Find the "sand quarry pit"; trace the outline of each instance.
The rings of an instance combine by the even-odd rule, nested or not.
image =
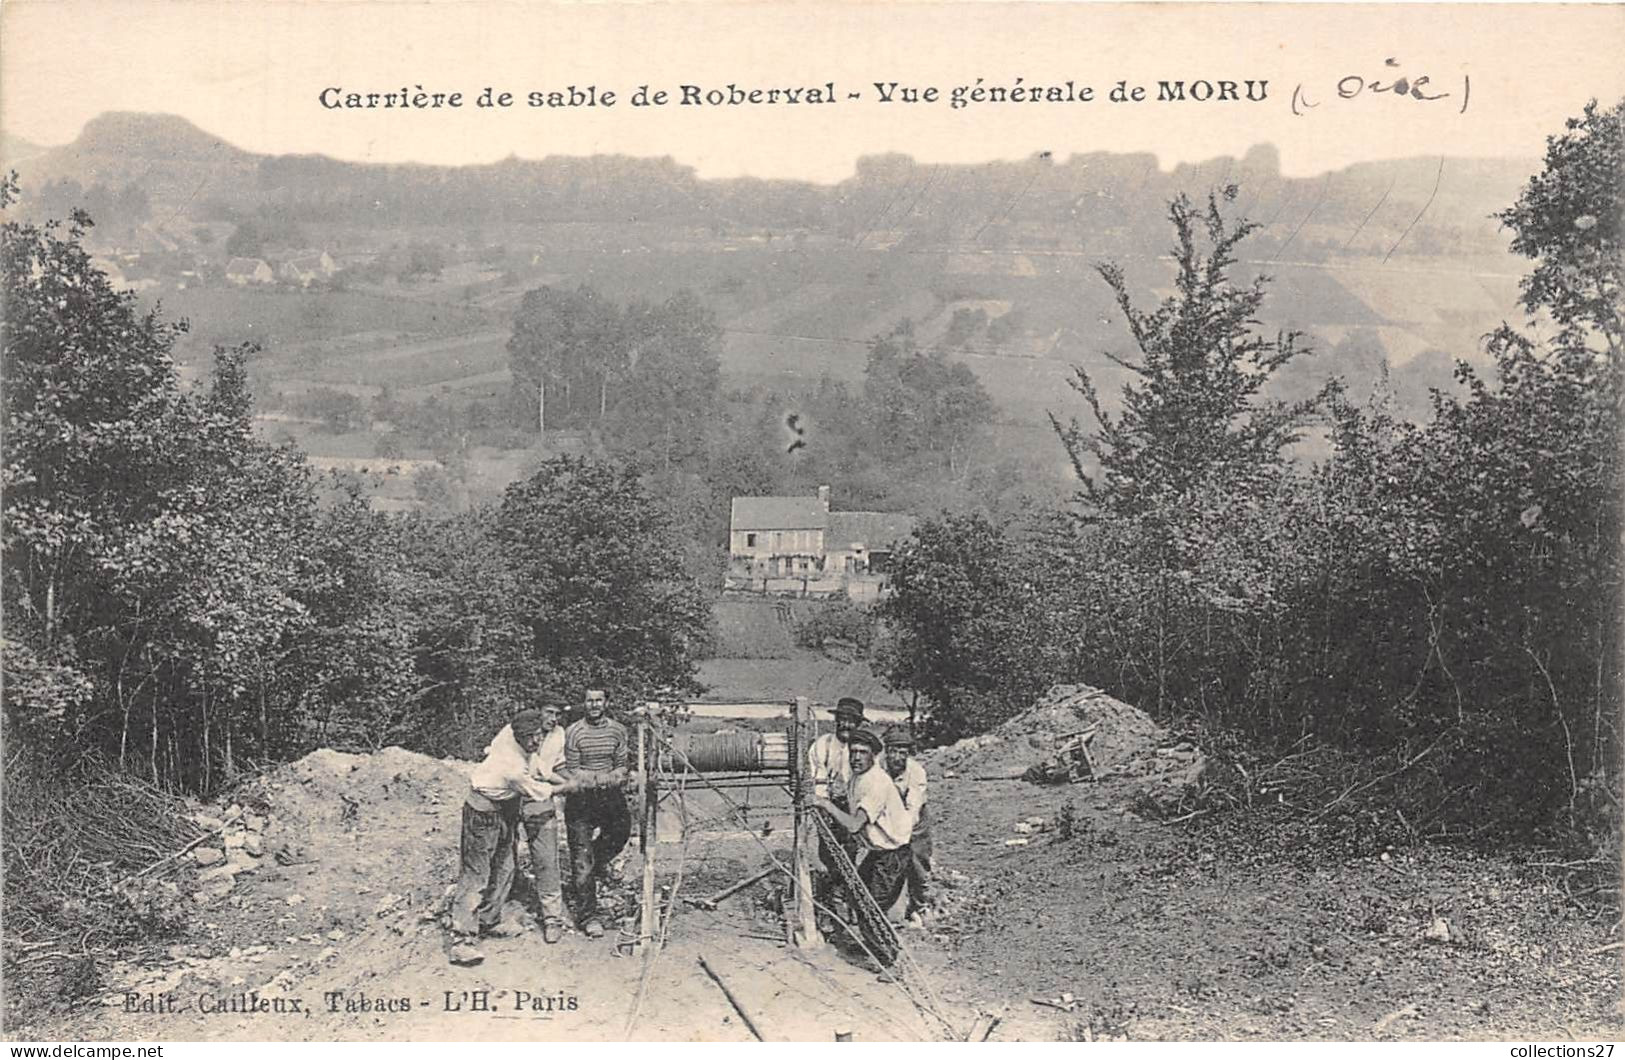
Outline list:
[[[571,927],[559,944],[546,945],[529,907],[528,879],[518,882],[509,913],[528,930],[517,937],[481,940],[485,962],[472,968],[450,965],[445,915],[456,874],[462,800],[472,765],[390,748],[369,755],[320,750],[266,774],[199,816],[222,834],[196,848],[175,880],[191,910],[186,938],[106,971],[101,1004],[85,1007],[52,1032],[84,1038],[232,1040],[755,1040],[736,1007],[698,964],[701,957],[722,977],[764,1038],[831,1041],[838,1031],[860,1040],[940,1040],[949,1033],[895,986],[881,984],[862,955],[834,945],[804,951],[786,945],[779,903],[785,880],[777,874],[705,910],[678,901],[663,948],[647,966],[642,954],[617,954],[617,923],[599,940],[588,940]],[[769,866],[767,850],[789,863],[787,829],[760,844],[731,822],[705,821],[683,840],[655,844],[661,898],[704,897]],[[635,914],[642,864],[635,827],[620,873],[602,904],[616,916]],[[661,833],[679,814],[674,804],[663,811]],[[175,998],[175,1010],[159,1012],[161,998]],[[975,1008],[955,1018],[969,1027]]]
[[[1425,846],[1359,854],[1309,848],[1283,854],[1256,842],[1262,823],[1246,816],[1146,811],[1145,791],[1188,794],[1201,784],[1202,754],[1129,706],[1086,687],[1060,687],[984,738],[926,753],[933,804],[937,914],[901,935],[933,992],[933,1005],[963,1035],[986,1012],[998,1017],[992,1040],[1556,1039],[1619,1036],[1616,903],[1575,901],[1548,872],[1512,857]],[[616,956],[617,926],[593,942],[572,931],[551,947],[534,931],[481,943],[487,960],[471,969],[449,965],[442,915],[455,874],[462,799],[471,765],[388,748],[370,755],[319,751],[257,779],[199,814],[220,830],[164,882],[186,906],[186,934],[99,970],[102,995],[66,1014],[7,1031],[25,1040],[291,1040],[750,1041],[757,1036],[699,964],[704,956],[767,1040],[942,1040],[952,1033],[857,955],[832,945],[808,952],[784,945],[778,875],[702,910],[679,901],[656,959]],[[721,819],[713,802],[690,797],[688,840],[657,843],[657,876],[665,896],[704,897],[788,857],[782,805],[754,804],[748,824]],[[1057,740],[1093,725],[1100,783],[1038,785],[1010,778],[1049,756]],[[630,912],[641,865],[635,837],[611,902]],[[662,806],[662,827],[681,816],[674,800]]]

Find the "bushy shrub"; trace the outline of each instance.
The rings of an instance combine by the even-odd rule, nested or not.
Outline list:
[[[822,652],[830,649],[844,646],[857,657],[868,656],[875,638],[875,618],[871,611],[842,597],[819,603],[811,613],[801,618],[795,626],[795,640],[799,646]]]

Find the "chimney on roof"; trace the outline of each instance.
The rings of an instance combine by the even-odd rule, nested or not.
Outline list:
[[[830,506],[830,486],[821,484],[818,488],[818,498],[820,505],[824,512],[828,513]]]

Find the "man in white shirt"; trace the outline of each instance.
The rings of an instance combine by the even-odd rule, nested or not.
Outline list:
[[[808,777],[812,785],[812,797],[825,799],[842,809],[846,808],[851,772],[849,740],[864,720],[865,708],[862,701],[854,697],[841,697],[834,708],[834,731],[817,737],[808,748]],[[834,854],[820,832],[819,857],[824,869],[819,880],[816,895],[820,901],[827,901],[839,876]],[[856,862],[859,844],[845,829],[835,829],[848,858]]]
[[[879,735],[862,727],[851,734],[849,754],[852,771],[846,810],[825,797],[814,801],[841,828],[857,838],[865,857],[858,869],[859,878],[880,909],[882,918],[903,892],[911,859],[909,848],[913,819],[888,772],[875,766],[885,747]],[[890,967],[897,955],[894,936],[870,923],[872,918],[860,916],[858,921],[873,954],[883,967]]]
[[[531,775],[551,793],[547,799],[525,799],[521,806],[520,814],[530,856],[534,889],[541,907],[544,942],[556,943],[563,937],[564,913],[558,850],[558,798],[566,794],[572,786],[559,774],[565,759],[565,730],[560,723],[564,712],[561,705],[549,703],[540,707],[545,735],[538,749],[529,759]]]
[[[501,912],[510,892],[516,865],[516,841],[522,800],[550,800],[553,792],[533,778],[528,759],[542,746],[545,720],[539,711],[525,710],[516,715],[488,746],[485,757],[473,770],[462,813],[459,875],[451,910],[453,941],[449,957],[456,964],[478,964],[484,957],[473,944],[481,933],[502,933]]]
[[[911,732],[905,727],[900,726],[892,729],[886,736],[885,764],[887,773],[891,776],[913,820],[910,844],[911,862],[907,876],[909,903],[904,917],[914,921],[929,905],[928,887],[931,866],[932,844],[929,815],[926,802],[927,776],[922,764],[910,754],[916,744]]]

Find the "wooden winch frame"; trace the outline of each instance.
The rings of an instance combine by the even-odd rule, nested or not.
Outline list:
[[[811,859],[817,856],[817,842],[810,807],[810,779],[807,775],[808,750],[817,732],[812,701],[804,695],[784,703],[790,722],[788,734],[761,734],[753,769],[734,760],[722,765],[699,753],[691,760],[688,750],[697,750],[692,740],[680,741],[664,730],[665,707],[652,701],[635,710],[637,737],[637,768],[642,800],[639,828],[640,852],[643,858],[640,942],[655,939],[655,852],[660,796],[657,777],[664,772],[681,772],[697,778],[706,788],[720,792],[741,788],[772,788],[786,791],[792,798],[794,820],[791,865],[794,902],[786,904],[787,941],[802,949],[816,948],[824,942],[817,926],[811,883]],[[773,867],[695,903],[703,908],[769,876],[781,866]]]

